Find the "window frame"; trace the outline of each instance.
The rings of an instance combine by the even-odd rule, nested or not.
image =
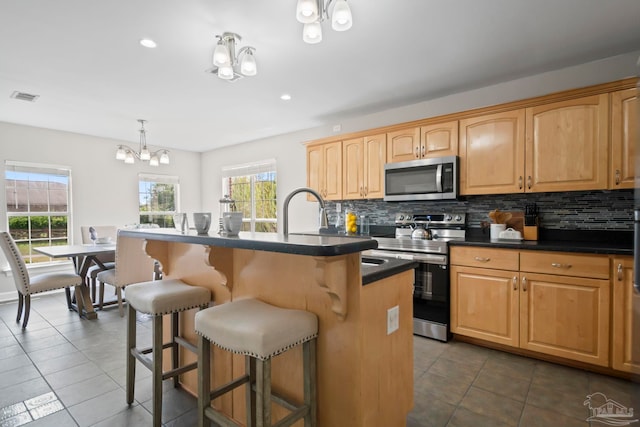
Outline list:
[[[165,217],[165,222],[164,226],[167,228],[173,228],[173,215],[178,212],[180,212],[180,181],[179,176],[171,175],[154,174],[146,173],[138,173],[138,224],[157,224],[154,222],[146,223],[142,223],[141,219],[143,215],[151,217]],[[143,211],[140,209],[143,205],[141,201],[141,184],[144,182],[150,182],[156,184],[174,185],[174,210],[162,211]]]
[[[51,258],[33,251],[33,246],[52,246],[58,242],[69,246],[73,241],[73,226],[72,171],[71,167],[64,165],[5,160],[4,169],[5,206],[6,212],[6,228],[11,234],[19,248],[28,269],[68,263],[68,259],[61,259]],[[23,173],[46,176],[47,180],[38,182],[47,182],[46,192],[47,196],[47,210],[43,211],[32,210],[29,188],[31,188],[27,183],[26,199],[26,211],[10,211],[7,195],[11,188],[8,184],[10,180],[14,182],[37,182],[28,180],[9,179],[9,174],[13,173]],[[66,179],[66,210],[51,210],[52,195],[50,183],[56,181],[56,177]],[[17,217],[28,217],[26,238],[16,238],[10,227],[10,219]],[[47,228],[46,237],[33,238],[33,217],[47,217]],[[63,236],[56,237],[54,230],[62,230],[52,226],[54,217],[66,217],[66,229]],[[22,247],[26,242],[29,253],[25,254]],[[15,184],[13,188],[14,194],[18,194]]]
[[[249,177],[250,191],[251,199],[247,202],[250,202],[250,217],[243,216],[243,224],[249,224],[249,232],[255,232],[257,223],[274,224],[274,232],[278,232],[277,209],[277,191],[274,199],[275,211],[275,218],[256,218],[256,179],[258,175],[268,173],[274,173],[274,178],[273,182],[277,189],[277,165],[275,159],[267,159],[260,161],[236,165],[226,166],[222,168],[222,195],[229,195],[230,179],[241,177]]]

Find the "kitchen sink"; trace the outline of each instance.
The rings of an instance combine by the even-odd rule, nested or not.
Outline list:
[[[361,262],[361,266],[374,267],[380,266],[390,261],[387,259],[375,258],[371,257],[362,257]]]

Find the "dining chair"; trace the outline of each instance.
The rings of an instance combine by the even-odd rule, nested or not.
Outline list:
[[[122,279],[122,267],[119,267],[118,259],[123,256],[120,242],[122,238],[119,233],[116,240],[115,263],[115,268],[99,272],[96,280],[100,283],[98,301],[98,309],[102,310],[105,304],[104,297],[105,284],[115,287],[117,301],[120,316],[124,318],[124,305],[123,290],[127,285],[140,282],[144,282],[157,279],[158,273],[155,260],[147,255],[142,246],[144,241],[140,240],[141,246],[139,251],[126,253],[126,262],[130,265],[135,265],[135,271],[126,275],[130,278],[126,281]],[[120,266],[124,263],[120,261]]]
[[[23,258],[15,242],[10,233],[4,231],[0,231],[0,245],[11,268],[16,288],[18,292],[18,308],[16,322],[19,322],[24,313],[22,329],[26,328],[29,319],[30,309],[30,295],[38,293],[82,285],[83,279],[78,275],[74,273],[47,273],[38,275],[31,277],[28,271]]]
[[[92,265],[88,270],[84,281],[90,290],[92,302],[95,303],[97,295],[97,274],[106,269],[111,269],[115,268],[115,254],[110,254],[108,255],[99,255],[95,257],[102,263],[103,267],[97,264]],[[91,239],[91,229],[93,229],[98,238],[109,238],[114,242],[116,241],[118,228],[115,226],[108,225],[106,226],[81,226],[82,244],[95,244]]]

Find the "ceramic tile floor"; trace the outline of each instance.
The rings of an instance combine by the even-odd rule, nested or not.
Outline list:
[[[101,311],[97,321],[80,320],[76,314],[67,310],[63,294],[58,293],[34,297],[30,322],[25,332],[15,322],[16,302],[0,304],[0,427],[19,426],[151,426],[151,392],[150,371],[138,365],[134,405],[128,407],[125,401],[125,320],[119,317],[116,309]],[[589,409],[582,404],[589,394],[598,392],[628,408],[640,408],[634,385],[627,381],[512,355],[453,341],[445,343],[414,337],[414,408],[407,419],[407,427],[562,426],[588,426]],[[195,399],[184,391],[174,388],[167,380],[164,394],[163,421],[165,426],[196,426]],[[150,342],[150,320],[139,317],[138,342]]]

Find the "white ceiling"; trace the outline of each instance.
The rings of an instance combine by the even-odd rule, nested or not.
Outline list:
[[[345,119],[640,49],[640,0],[349,0],[355,23],[348,32],[333,32],[328,21],[323,24],[324,42],[310,46],[301,40],[302,25],[295,20],[296,0],[278,1],[254,0],[0,0],[0,121],[10,122],[137,142],[138,118],[147,119],[148,142],[153,146],[200,151],[320,126],[337,124]],[[216,35],[229,30],[244,37],[239,46],[255,46],[259,75],[229,83],[205,72],[210,66]],[[40,95],[35,104],[9,98],[14,90]],[[157,49],[144,49],[137,42],[147,36],[158,43]],[[285,103],[278,97],[287,92],[293,99]]]

